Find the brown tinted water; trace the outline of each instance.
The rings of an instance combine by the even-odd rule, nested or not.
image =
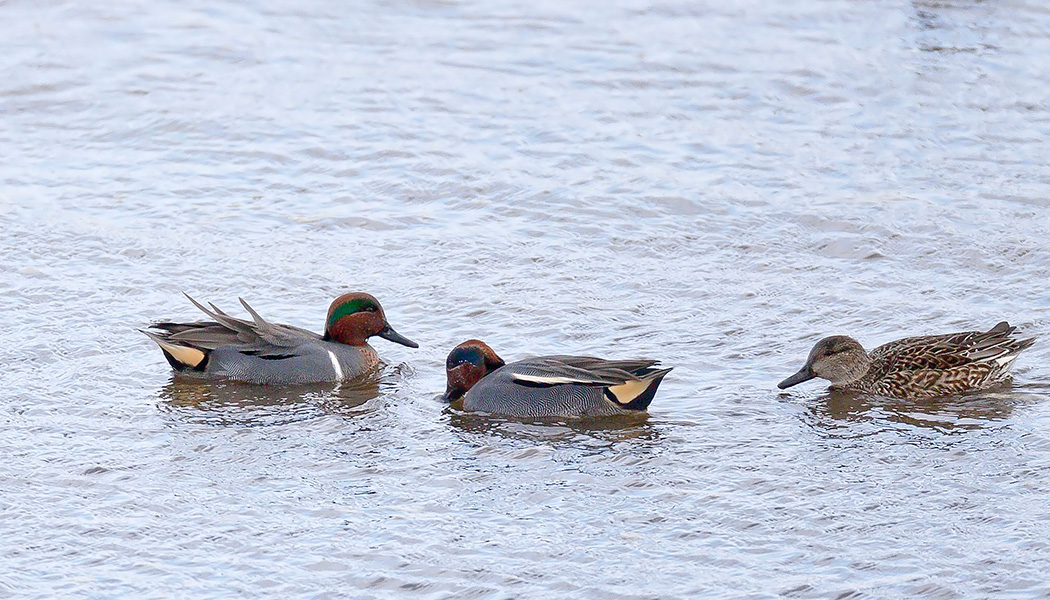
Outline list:
[[[215,2],[0,2],[0,328],[0,597],[332,598],[1047,597],[1050,556],[1050,156],[1050,12],[1039,2],[671,2],[665,3],[463,2],[329,3],[276,0],[247,4]],[[269,319],[319,330],[330,299],[355,288],[378,295],[396,329],[422,345],[415,351],[376,339],[387,365],[380,379],[337,387],[273,389],[174,380],[159,351],[135,329],[159,318],[199,318],[181,290],[235,312],[241,295]],[[656,357],[673,366],[646,421],[520,424],[456,413],[438,402],[447,350],[469,337],[482,337],[507,359],[552,352]],[[826,394],[816,381],[779,393],[774,384],[798,369],[813,342],[827,333],[851,333],[869,347],[905,335],[990,327],[1004,318],[1042,340],[1018,359],[1013,386],[945,401],[909,402]]]

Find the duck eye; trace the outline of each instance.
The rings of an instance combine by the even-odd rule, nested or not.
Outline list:
[[[366,306],[365,309],[368,312],[373,312],[371,313],[377,312],[377,307],[374,305],[369,304],[371,305]]]

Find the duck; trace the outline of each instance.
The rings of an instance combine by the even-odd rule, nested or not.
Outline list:
[[[657,368],[658,361],[644,359],[630,360],[607,360],[595,357],[558,355],[529,358],[507,364],[483,341],[472,339],[459,344],[449,354],[446,361],[447,386],[443,399],[448,402],[460,402],[464,410],[520,418],[553,417],[573,418],[614,416],[645,413],[663,379],[673,368]]]
[[[388,323],[381,305],[372,295],[362,292],[353,292],[339,296],[330,305],[322,335],[290,325],[271,323],[265,320],[241,297],[240,302],[251,317],[251,321],[233,317],[209,302],[210,309],[184,293],[191,303],[213,320],[184,323],[164,321],[154,323],[142,332],[157,344],[175,372],[205,379],[231,380],[254,384],[279,385],[337,382],[358,378],[373,371],[381,363],[377,353],[366,341],[374,335],[411,348],[418,348],[418,344],[396,332]]]
[[[1016,333],[1017,329],[1004,320],[987,331],[969,331],[939,335],[909,337],[889,342],[868,352],[852,337],[841,335],[826,337],[817,342],[809,354],[806,363],[798,372],[779,383],[778,388],[785,389],[814,378],[822,378],[831,382],[831,388],[873,394],[891,398],[914,399],[946,396],[983,389],[1000,383],[1009,377],[1009,371],[1019,353],[1032,345],[1036,338],[1021,339]]]

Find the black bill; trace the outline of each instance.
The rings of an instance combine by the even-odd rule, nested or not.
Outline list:
[[[392,342],[397,343],[412,348],[417,348],[419,347],[417,343],[399,334],[391,327],[388,325],[382,330],[375,334]]]
[[[809,380],[815,377],[809,365],[807,364],[795,374],[782,381],[778,385],[778,389],[784,389]]]

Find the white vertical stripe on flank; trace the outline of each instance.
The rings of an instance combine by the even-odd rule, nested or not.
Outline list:
[[[337,378],[340,382],[343,380],[343,372],[335,354],[331,350],[327,350],[329,357]]]

